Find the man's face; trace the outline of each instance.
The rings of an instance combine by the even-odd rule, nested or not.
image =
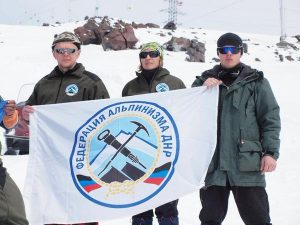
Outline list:
[[[241,54],[241,49],[236,49],[236,47],[230,46],[225,46],[221,48],[218,48],[218,54],[220,61],[221,65],[225,68],[229,69],[234,67],[238,64],[240,63],[240,59],[242,55]],[[233,50],[230,50],[231,49]],[[236,52],[237,51],[239,52]]]
[[[61,71],[65,72],[73,68],[75,65],[80,54],[80,50],[78,50],[77,46],[71,42],[61,42],[56,44],[53,50],[53,55],[56,60],[57,60],[58,64],[59,67]]]

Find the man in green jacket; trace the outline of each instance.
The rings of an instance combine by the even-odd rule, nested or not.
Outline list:
[[[170,73],[167,69],[163,68],[163,48],[158,43],[154,42],[150,42],[143,45],[140,52],[139,56],[140,60],[140,67],[138,72],[136,73],[137,77],[127,83],[123,89],[122,96],[129,96],[148,93],[163,92],[171,90],[181,89],[185,88],[184,83],[178,78],[174,76],[170,75]],[[173,201],[165,204],[156,208],[155,211],[159,224],[160,225],[179,225],[178,212],[177,208],[178,200]],[[152,225],[153,217],[153,210],[149,210],[139,214],[132,217],[132,225]]]
[[[210,87],[219,86],[218,122],[217,146],[212,160],[209,167],[205,181],[205,186],[200,191],[200,196],[202,207],[199,217],[202,225],[220,225],[226,216],[230,191],[232,191],[240,215],[245,224],[250,225],[271,225],[268,197],[265,188],[266,184],[265,179],[265,173],[274,171],[276,167],[276,161],[279,156],[279,150],[280,142],[279,137],[281,126],[279,112],[279,108],[269,83],[261,71],[258,71],[242,63],[240,59],[243,53],[243,44],[241,39],[238,35],[231,33],[225,33],[217,40],[217,51],[220,61],[220,65],[217,65],[210,70],[203,72],[201,76],[198,76],[191,87],[202,86]]]
[[[29,114],[34,111],[32,105],[40,105],[62,103],[70,102],[91,100],[109,98],[108,92],[102,80],[96,75],[88,71],[86,71],[83,65],[77,62],[81,51],[81,43],[75,34],[67,31],[55,36],[52,46],[52,53],[58,64],[49,75],[47,75],[40,80],[35,86],[33,92],[27,101],[25,106],[22,111],[24,120],[29,121]],[[98,225],[97,221],[92,223],[86,223],[86,225]]]
[[[81,46],[80,41],[75,34],[68,32],[63,32],[55,37],[52,46],[52,54],[58,64],[52,71],[52,72],[44,77],[35,85],[33,93],[26,102],[25,112],[33,109],[28,105],[38,105],[62,103],[80,101],[99,99],[110,98],[107,90],[101,79],[96,75],[86,70],[82,64],[77,62],[81,52]]]

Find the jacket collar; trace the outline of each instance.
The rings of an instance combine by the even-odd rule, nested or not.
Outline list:
[[[241,71],[237,78],[233,84],[233,85],[237,83],[242,84],[244,84],[252,81],[258,79],[263,78],[263,72],[255,69],[253,69],[249,66],[242,63],[240,63]],[[203,72],[202,76],[202,80],[206,81],[205,80],[210,77],[215,77],[213,78],[219,79],[219,74],[222,70],[220,65],[216,65],[211,69],[204,72]]]
[[[167,69],[160,67],[156,73],[152,80],[155,79],[165,76],[170,74],[170,73]],[[136,75],[139,77],[143,77],[142,72],[140,71],[136,71]]]
[[[84,66],[80,63],[76,63],[76,65],[70,70],[64,73],[60,70],[58,66],[55,67],[52,71],[49,76],[50,80],[52,78],[58,77],[69,76],[81,77],[84,70],[85,70]]]

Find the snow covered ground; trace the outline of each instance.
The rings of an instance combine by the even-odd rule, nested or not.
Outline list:
[[[275,45],[279,40],[278,36],[261,35],[246,33],[238,33],[248,44],[249,52],[242,57],[243,62],[263,71],[271,84],[281,108],[282,127],[281,140],[281,153],[276,172],[267,175],[267,189],[269,196],[272,221],[274,225],[298,224],[300,219],[300,193],[299,189],[300,183],[299,175],[300,165],[300,142],[298,138],[300,131],[300,104],[298,88],[300,65],[300,51],[292,49],[280,49]],[[0,93],[4,99],[17,99],[20,87],[24,84],[37,82],[43,76],[49,73],[56,64],[50,49],[54,34],[67,30],[72,30],[81,24],[70,23],[55,27],[14,26],[0,25],[0,52],[1,72]],[[107,87],[112,98],[120,97],[122,89],[126,82],[133,78],[139,62],[138,57],[139,50],[103,51],[102,46],[90,45],[82,47],[82,52],[79,61],[83,63],[86,69],[99,75]],[[180,28],[171,34],[177,37],[197,38],[206,44],[206,63],[192,63],[184,60],[187,55],[183,52],[165,52],[165,67],[169,69],[173,75],[180,77],[189,88],[196,75],[216,64],[212,59],[216,54],[216,41],[220,35],[228,31],[216,31],[200,29],[186,29]],[[192,225],[199,224],[198,215],[201,207],[197,191],[181,198],[179,203],[180,223],[184,225]],[[28,156],[2,156],[4,164],[21,189],[24,183]],[[136,47],[145,42],[156,41],[163,44],[172,38],[165,29],[137,29],[136,36],[140,40]],[[229,209],[224,225],[238,225],[243,224],[232,198]],[[101,222],[101,225],[130,225],[130,217],[121,219]],[[280,62],[276,51],[285,56],[291,56],[296,60]],[[296,43],[296,39],[291,37],[286,40],[300,48],[300,43]],[[162,32],[166,33],[165,38],[157,34]],[[26,96],[21,96],[18,100],[23,100]],[[260,62],[255,59],[260,58]]]

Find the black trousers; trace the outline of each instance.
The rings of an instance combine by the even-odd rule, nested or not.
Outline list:
[[[177,204],[178,206],[178,199],[160,206],[156,208],[155,209],[155,214],[157,218],[166,217],[177,217],[178,215]],[[144,212],[133,216],[133,218],[151,218],[154,216],[153,211],[154,210],[149,210]]]
[[[270,223],[269,206],[268,197],[264,187],[245,187],[235,186],[231,187],[213,186],[208,186],[210,187],[205,187],[200,190],[200,198],[202,206],[199,217],[201,222],[204,224],[220,225],[225,218],[227,213],[228,207],[228,202],[230,191],[232,191],[239,213],[243,221],[247,225],[265,225]]]

